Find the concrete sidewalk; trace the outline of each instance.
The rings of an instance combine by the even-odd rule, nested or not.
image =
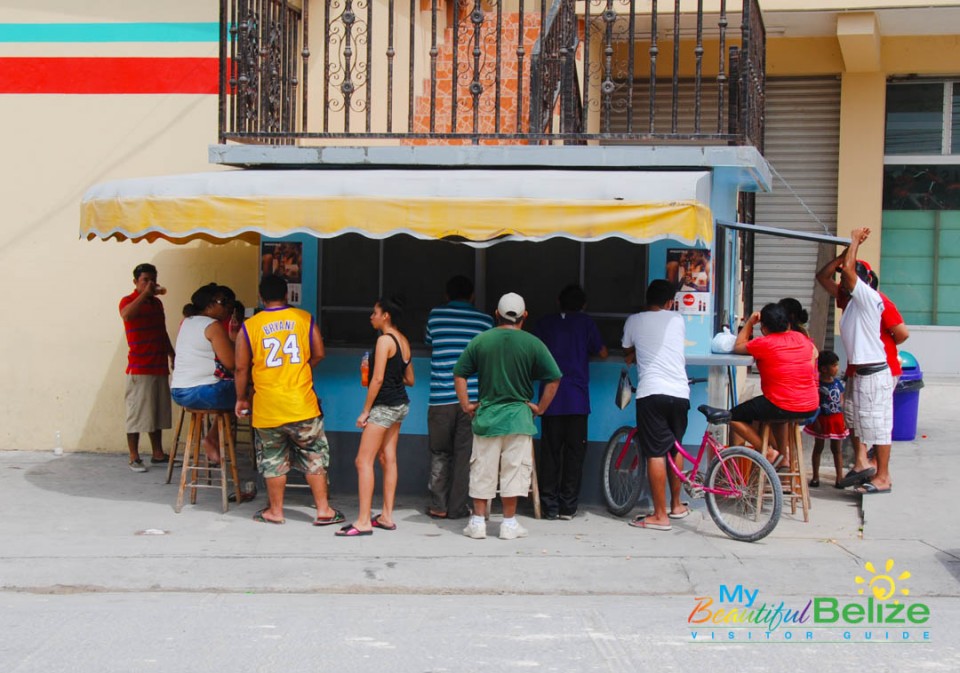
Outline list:
[[[379,531],[364,539],[336,539],[333,527],[314,528],[307,491],[289,488],[286,526],[255,524],[250,516],[264,504],[264,496],[221,513],[217,491],[201,490],[197,504],[174,514],[175,485],[164,485],[165,470],[156,468],[145,474],[131,474],[122,455],[75,453],[56,458],[47,452],[0,452],[0,497],[4,505],[0,528],[3,590],[32,592],[167,591],[458,594],[514,593],[527,594],[697,595],[716,591],[717,584],[745,581],[785,594],[850,593],[851,579],[869,559],[880,565],[888,557],[911,570],[913,595],[959,596],[960,548],[951,499],[960,487],[952,426],[960,398],[960,380],[930,381],[921,394],[920,434],[916,441],[894,445],[894,493],[862,497],[833,489],[829,453],[825,454],[821,487],[814,490],[810,523],[786,511],[775,533],[757,544],[737,543],[723,535],[706,513],[702,499],[693,502],[694,514],[666,533],[633,529],[601,508],[589,509],[571,522],[524,520],[531,537],[509,542],[496,539],[497,516],[489,526],[494,537],[479,541],[461,536],[462,521],[436,522],[422,514],[427,499],[398,502],[397,532]],[[354,496],[338,496],[333,502],[350,518],[357,513]]]

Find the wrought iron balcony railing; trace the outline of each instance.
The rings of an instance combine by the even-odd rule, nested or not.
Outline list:
[[[765,70],[765,31],[757,0],[472,0],[221,0],[220,141],[284,144],[451,144],[632,143],[745,144],[762,148]]]

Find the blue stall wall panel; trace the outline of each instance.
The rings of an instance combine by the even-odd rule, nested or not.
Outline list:
[[[355,423],[363,408],[367,390],[360,383],[360,353],[331,354],[314,368],[315,389],[322,402],[325,419],[325,429],[330,432],[360,432]],[[635,406],[631,405],[621,411],[614,403],[615,391],[621,368],[627,366],[621,361],[591,362],[590,371],[591,414],[588,423],[588,441],[605,442],[617,427],[635,424]],[[400,429],[403,434],[428,435],[427,414],[429,396],[430,358],[415,356],[414,361],[415,385],[408,389],[410,400],[410,413]],[[704,429],[702,416],[695,410],[698,405],[706,402],[706,384],[698,384],[691,387],[691,413],[684,443],[697,443]],[[703,378],[707,377],[707,367],[687,367],[688,376]],[[635,364],[629,367],[632,382],[637,380]]]
[[[360,384],[360,367],[361,353],[352,354],[331,354],[314,368],[314,388],[322,402],[325,419],[325,429],[329,431],[347,431],[360,432],[355,423],[363,408],[368,390]],[[403,423],[401,431],[406,434],[428,434],[426,420],[429,395],[430,359],[425,357],[414,357],[415,385],[407,390],[410,398],[410,414]]]

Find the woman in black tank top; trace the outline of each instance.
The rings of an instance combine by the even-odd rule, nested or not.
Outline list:
[[[405,387],[415,384],[410,343],[397,327],[397,322],[402,313],[402,303],[395,298],[378,300],[370,317],[371,325],[380,332],[370,364],[370,379],[363,411],[357,419],[357,426],[363,430],[355,463],[358,471],[359,512],[355,522],[340,529],[336,535],[348,537],[371,534],[373,529],[394,530],[393,511],[398,474],[396,457],[400,427],[409,410],[409,399]],[[381,513],[371,517],[375,478],[373,461],[379,458],[383,475],[383,505]]]

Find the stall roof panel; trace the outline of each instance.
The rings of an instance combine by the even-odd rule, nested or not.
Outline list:
[[[709,246],[713,239],[713,225],[709,207],[710,174],[705,171],[659,171],[377,170],[239,170],[111,181],[92,186],[81,202],[81,237],[150,240],[231,239],[258,235],[278,237],[301,232],[324,238],[355,232],[377,239],[405,233],[422,239],[457,239],[478,247],[504,240],[544,240],[559,236],[588,242],[616,236],[639,244],[668,239]]]

